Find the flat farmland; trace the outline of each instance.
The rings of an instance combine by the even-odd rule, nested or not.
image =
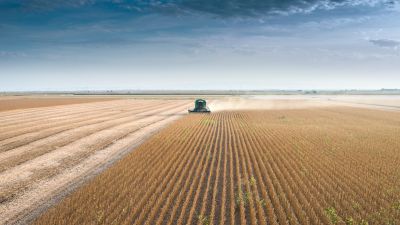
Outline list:
[[[183,117],[150,138],[129,154],[36,219],[33,224],[195,224],[364,224],[400,224],[400,112],[346,107],[319,107],[315,108],[293,109],[220,111],[207,115],[191,115]]]
[[[3,111],[31,108],[48,107],[62,105],[78,104],[83,103],[98,102],[115,100],[117,97],[82,97],[60,96],[4,96],[0,96],[0,112]]]
[[[37,103],[33,108],[29,108],[0,112],[0,215],[1,219],[0,224],[23,222],[32,217],[61,197],[110,165],[162,127],[186,113],[192,102],[185,100],[148,100],[128,99],[105,101],[96,98],[92,102],[80,99],[78,104],[72,104],[58,101],[56,105],[38,107]]]

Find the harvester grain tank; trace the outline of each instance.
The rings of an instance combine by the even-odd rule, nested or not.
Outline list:
[[[203,99],[197,99],[195,102],[195,108],[191,110],[188,110],[190,114],[191,113],[209,113],[211,112],[209,108],[208,109],[207,104],[205,100]]]

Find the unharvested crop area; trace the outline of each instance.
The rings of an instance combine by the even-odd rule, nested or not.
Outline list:
[[[147,141],[123,159],[38,218],[34,224],[243,224],[400,224],[400,114],[396,112],[340,107],[304,109],[253,111],[219,112],[208,115],[192,115],[182,118]]]
[[[126,99],[122,100],[63,105],[48,107],[23,109],[0,112],[0,224],[24,221],[27,215],[35,215],[36,210],[49,204],[62,193],[72,190],[76,184],[84,181],[105,168],[131,150],[146,138],[165,125],[183,115],[192,103],[186,100],[138,100]]]

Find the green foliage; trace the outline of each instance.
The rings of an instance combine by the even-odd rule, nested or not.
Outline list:
[[[240,190],[239,192],[235,194],[235,203],[236,207],[239,207],[242,201],[242,193]]]
[[[333,207],[328,207],[330,208],[325,209],[325,213],[329,219],[332,224],[336,224],[338,223],[340,218],[337,213],[335,208]]]
[[[104,211],[100,210],[96,212],[96,216],[97,224],[99,224],[103,223],[103,222],[105,218],[105,216]]]
[[[346,224],[347,225],[355,225],[356,224],[355,221],[352,217],[348,217],[345,222]]]
[[[216,124],[216,121],[212,119],[205,119],[200,122],[203,124],[208,125],[212,125]]]
[[[386,225],[396,225],[396,221],[395,223],[394,219],[390,218],[388,218],[386,222]]]
[[[249,192],[243,192],[240,188],[238,192],[239,193],[237,193],[235,198],[236,206],[239,207],[242,203],[245,207],[249,204],[250,196],[251,198],[251,193]]]
[[[237,192],[235,196],[235,199],[236,207],[238,207],[242,204],[246,207],[249,203],[252,193],[251,191],[243,192],[242,187],[242,185],[240,185]],[[257,182],[253,175],[248,181],[248,184],[255,187],[257,184]],[[264,206],[265,205],[265,201],[262,199],[260,200],[263,202],[259,202]],[[246,180],[245,182],[247,182]]]
[[[357,202],[356,201],[352,201],[352,205],[353,209],[357,210],[361,209],[361,205]]]
[[[252,186],[256,186],[257,182],[256,184],[256,178],[255,180],[254,176],[252,176],[249,181],[249,184]]]
[[[201,214],[197,216],[199,217],[197,217],[200,223],[200,224],[205,225],[209,225],[210,223],[210,219],[207,217],[209,216],[201,215]]]
[[[266,205],[266,203],[264,199],[258,199],[259,204],[263,207],[267,206]]]
[[[392,207],[393,207],[393,209],[400,211],[400,201],[396,201],[398,202],[394,203]]]
[[[252,197],[253,192],[251,191],[244,192],[243,189],[242,185],[239,186],[238,189],[237,193],[235,195],[235,206],[239,208],[242,203],[244,207],[248,206]],[[263,207],[267,206],[266,205],[266,201],[264,199],[257,196],[256,199],[253,200]],[[257,184],[257,182],[253,175],[248,181],[248,184],[251,186],[255,187]]]

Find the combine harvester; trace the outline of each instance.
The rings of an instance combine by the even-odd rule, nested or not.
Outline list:
[[[195,108],[191,110],[188,110],[189,113],[211,113],[210,109],[206,106],[206,101],[202,99],[197,99],[195,102]]]

